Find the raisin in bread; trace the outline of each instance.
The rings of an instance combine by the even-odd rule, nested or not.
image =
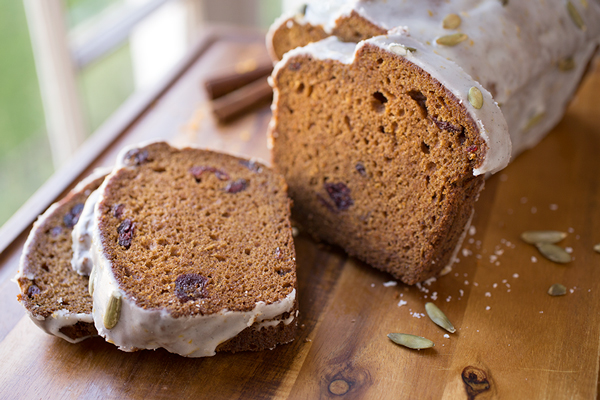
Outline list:
[[[94,318],[99,334],[125,351],[164,348],[171,352],[191,357],[211,356],[220,351],[262,350],[292,341],[295,335],[297,315],[295,253],[289,218],[289,202],[283,178],[259,163],[209,151],[189,148],[175,149],[164,142],[125,150],[119,158],[118,165],[99,190],[92,227],[91,253],[94,267],[90,278],[94,305]]]
[[[451,0],[446,1],[426,0],[407,2],[403,0],[343,0],[334,2],[310,1],[301,13],[283,15],[271,27],[266,44],[276,60],[289,50],[332,35],[345,42],[355,42],[391,32],[400,26],[412,37],[424,45],[423,51],[437,54],[454,62],[475,80],[483,85],[501,106],[511,136],[513,156],[538,143],[561,119],[600,41],[600,3],[592,1],[574,1],[552,0],[547,1]]]
[[[85,202],[89,195],[100,186],[107,171],[98,171],[77,185],[65,198],[54,204],[36,221],[25,244],[18,273],[15,279],[20,289],[18,299],[25,308],[33,321],[46,332],[74,343],[96,334],[92,316],[92,299],[88,291],[88,278],[78,274],[71,269],[72,247],[72,238],[71,233],[80,216]]]
[[[343,247],[347,252],[409,284],[413,284],[433,276],[450,263],[474,209],[474,204],[484,183],[484,174],[497,171],[506,165],[510,156],[510,142],[505,121],[499,108],[487,91],[449,60],[426,51],[424,45],[403,33],[369,39],[358,44],[343,43],[332,37],[288,52],[276,67],[272,77],[275,96],[270,132],[274,164],[286,179],[294,205],[293,212],[299,223],[315,237]],[[469,93],[477,93],[481,103],[474,106],[469,100]]]

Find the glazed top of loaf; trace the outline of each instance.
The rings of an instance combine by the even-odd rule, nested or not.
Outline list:
[[[443,2],[436,0],[409,1],[403,0],[336,0],[327,2],[309,1],[304,14],[293,16],[298,23],[322,26],[329,33],[345,17],[355,14],[378,26],[388,30],[401,27],[412,37],[422,43],[428,51],[454,62],[490,92],[501,107],[509,126],[514,154],[537,143],[545,133],[559,121],[568,101],[580,80],[590,56],[600,41],[600,6],[598,2],[583,0],[506,1],[492,0],[451,0]],[[271,32],[290,18],[288,14],[274,23]],[[444,24],[444,19],[454,13],[454,24]],[[454,45],[443,45],[445,36],[459,34],[445,40]]]

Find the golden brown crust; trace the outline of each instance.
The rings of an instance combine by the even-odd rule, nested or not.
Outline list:
[[[294,205],[294,216],[313,236],[341,246],[349,253],[409,284],[424,280],[440,271],[448,262],[471,214],[477,195],[483,184],[483,177],[473,177],[473,168],[482,163],[487,148],[473,120],[457,99],[427,73],[406,60],[372,45],[364,45],[359,51],[353,64],[348,66],[332,60],[316,60],[306,55],[296,56],[280,69],[274,80],[279,95],[274,118],[276,124],[271,132],[274,142],[273,158],[277,169],[285,176]]]

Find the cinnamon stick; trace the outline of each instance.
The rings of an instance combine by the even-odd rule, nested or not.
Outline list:
[[[204,83],[209,99],[213,100],[219,98],[252,82],[260,78],[265,77],[270,75],[273,69],[273,64],[269,61],[265,61],[257,65],[257,67],[249,71],[241,73],[231,70],[225,73],[207,79]]]
[[[268,104],[272,101],[273,92],[266,78],[261,78],[247,85],[213,101],[213,112],[219,122],[224,123],[229,121],[239,116],[244,113]]]

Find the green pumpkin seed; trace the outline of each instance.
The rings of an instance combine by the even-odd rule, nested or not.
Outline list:
[[[442,20],[442,25],[444,29],[457,29],[461,24],[461,19],[459,15],[455,14],[451,13],[453,14],[449,14]]]
[[[411,52],[415,52],[418,50],[417,49],[399,44],[393,44],[389,46],[390,51],[391,51],[396,54],[401,56],[405,56],[409,54]]]
[[[572,20],[578,28],[582,30],[586,32],[587,28],[583,19],[571,1],[567,1],[567,10]]]
[[[476,108],[477,109],[481,109],[483,105],[483,96],[480,90],[476,87],[471,87],[468,93],[468,100],[472,106]]]
[[[115,327],[119,320],[120,316],[121,306],[122,303],[121,294],[116,291],[112,293],[107,305],[103,321],[106,328],[111,329]]]
[[[567,58],[559,60],[558,65],[559,70],[563,72],[566,72],[574,69],[575,67],[575,63],[573,58],[571,57],[567,57]]]
[[[557,283],[558,284],[553,284],[548,290],[548,294],[552,296],[560,296],[565,295],[567,290],[565,286]]]
[[[88,288],[90,296],[93,296],[94,288],[94,282],[96,274],[96,268],[92,268],[91,275],[90,273],[88,284]]]
[[[437,325],[441,327],[450,333],[454,333],[456,330],[453,325],[446,316],[434,303],[428,302],[425,306],[427,314],[432,321]]]
[[[454,46],[468,39],[468,35],[467,35],[463,33],[455,33],[449,35],[443,36],[436,39],[436,43],[440,45],[449,46]]]
[[[396,333],[391,333],[387,335],[390,340],[397,344],[413,349],[424,349],[433,347],[434,343],[430,340],[422,337],[408,334]]]
[[[546,243],[556,243],[566,238],[567,234],[563,232],[550,230],[543,230],[541,231],[526,231],[521,234],[521,239],[529,244]]]
[[[523,131],[527,131],[529,130],[540,122],[542,121],[545,116],[545,112],[540,112],[532,117],[527,123],[523,129]]]
[[[548,243],[536,243],[536,246],[542,255],[551,261],[558,263],[567,263],[571,261],[571,257],[569,253],[568,253],[562,248],[554,244]]]

